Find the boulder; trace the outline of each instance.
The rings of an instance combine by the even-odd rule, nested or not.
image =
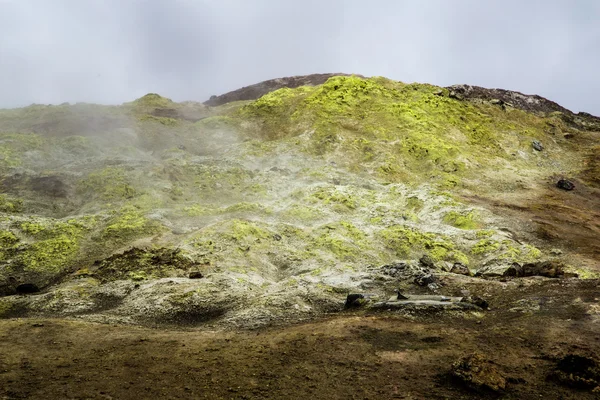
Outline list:
[[[450,271],[451,273],[464,275],[468,276],[471,276],[471,272],[468,267],[460,263],[454,263]]]
[[[561,189],[568,191],[571,191],[575,189],[575,187],[574,183],[569,180],[565,179],[561,179],[557,182],[556,186]]]
[[[361,307],[366,304],[367,300],[363,294],[348,294],[347,297],[344,307],[344,308],[348,309],[349,308],[356,308]]]
[[[481,392],[501,392],[505,390],[506,386],[506,379],[491,362],[486,359],[482,354],[476,353],[461,359],[453,364],[451,370],[451,375],[455,380],[471,389]]]
[[[419,261],[422,266],[426,268],[429,268],[433,269],[437,266],[435,266],[435,262],[433,260],[429,255],[426,254],[422,256]]]

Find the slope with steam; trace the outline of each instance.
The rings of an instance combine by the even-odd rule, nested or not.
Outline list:
[[[347,292],[368,291],[385,298],[395,289],[428,290],[386,274],[383,266],[400,261],[417,272],[420,259],[426,254],[437,274],[462,287],[477,283],[478,279],[448,272],[456,262],[475,272],[538,261],[562,262],[583,278],[597,276],[600,249],[596,239],[600,235],[598,119],[549,106],[546,100],[529,101],[512,92],[497,92],[469,87],[446,88],[354,76],[334,76],[316,86],[282,87],[254,100],[237,101],[233,95],[216,107],[198,103],[175,103],[154,93],[120,106],[77,105],[40,106],[0,111],[0,172],[2,179],[0,202],[0,316],[33,315],[75,316],[98,321],[188,323],[211,323],[251,326],[304,318],[339,309]],[[561,176],[575,181],[576,191],[563,192],[554,185]],[[16,296],[20,284],[32,284],[42,291],[34,296]],[[533,141],[543,144],[542,152],[532,147]]]

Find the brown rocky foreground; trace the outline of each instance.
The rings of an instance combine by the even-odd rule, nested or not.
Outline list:
[[[510,399],[597,399],[598,371],[597,357],[600,352],[600,332],[599,325],[600,295],[597,280],[559,279],[532,277],[505,282],[483,283],[482,290],[490,301],[490,311],[465,313],[410,311],[390,313],[354,311],[303,324],[240,332],[165,328],[157,329],[53,319],[13,319],[0,321],[0,399],[128,399],[155,398],[173,399],[190,398],[225,399],[294,399],[308,396],[315,399],[461,399],[499,398]]]

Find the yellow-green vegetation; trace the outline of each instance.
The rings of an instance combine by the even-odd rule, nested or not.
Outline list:
[[[480,227],[481,223],[477,214],[473,211],[465,213],[461,213],[454,211],[450,211],[444,215],[443,220],[444,223],[448,224],[461,229],[470,230],[476,229]]]
[[[130,199],[139,194],[134,188],[123,168],[115,167],[106,167],[104,169],[90,173],[86,178],[79,182],[78,186],[78,190],[82,195],[97,196],[106,201],[112,201]]]
[[[11,133],[0,133],[0,172],[6,171],[12,168],[21,166],[23,163],[23,156],[25,152],[42,149],[45,143],[45,139],[37,134]]]
[[[4,195],[0,195],[0,212],[8,213],[10,214],[19,213],[23,211],[23,201],[20,199],[16,199],[8,198]]]
[[[316,236],[312,243],[314,247],[327,250],[336,257],[339,261],[346,261],[355,260],[360,255],[370,248],[367,235],[351,223],[346,221],[342,221],[334,224],[328,224],[321,227],[316,230]]]
[[[323,217],[325,215],[319,209],[315,207],[311,207],[300,204],[292,204],[292,205],[284,209],[281,214],[285,218],[298,220],[302,222],[309,222],[317,220]]]
[[[480,162],[492,165],[500,158],[510,158],[501,148],[506,137],[515,138],[518,143],[529,143],[532,137],[543,137],[546,127],[544,119],[520,110],[498,111],[498,107],[455,100],[447,96],[447,91],[435,86],[423,84],[406,84],[381,78],[365,78],[340,76],[331,78],[319,87],[277,90],[243,107],[237,116],[257,122],[261,129],[248,125],[247,132],[271,139],[311,132],[310,140],[301,144],[309,152],[321,155],[338,152],[344,155],[341,163],[356,171],[366,162],[372,171],[377,171],[382,179],[395,181],[417,176],[431,179],[435,171],[437,183],[442,187],[451,188],[461,184],[462,177],[470,173],[470,166]]]
[[[130,240],[134,238],[141,237],[152,236],[158,233],[162,230],[160,223],[146,218],[141,210],[132,206],[125,206],[117,211],[113,211],[111,217],[102,233],[102,237],[107,240],[118,242]]]
[[[6,230],[0,230],[0,260],[4,261],[11,257],[14,253],[15,247],[19,241],[13,232]]]
[[[163,97],[155,93],[149,93],[131,102],[123,104],[127,107],[131,107],[135,109],[139,109],[144,110],[158,108],[172,108],[177,106],[177,103],[174,103],[171,99]]]
[[[345,212],[354,210],[362,204],[357,197],[349,193],[344,192],[332,187],[322,187],[312,193],[309,200],[315,201],[316,200],[326,205],[333,205],[333,210],[340,212]]]
[[[480,239],[471,249],[471,253],[475,255],[482,255],[491,253],[499,249],[501,245],[500,243],[494,240],[490,239]]]
[[[530,262],[539,261],[542,254],[540,250],[531,245],[527,244],[517,247],[516,243],[509,240],[498,241],[491,239],[486,231],[482,231],[486,233],[480,237],[487,237],[479,240],[471,249],[471,254],[478,256],[483,256],[493,254],[499,260],[504,260],[514,262]]]
[[[54,274],[59,273],[68,268],[77,257],[82,239],[85,233],[93,224],[93,220],[88,218],[80,220],[72,219],[67,221],[45,220],[32,218],[21,222],[17,224],[19,231],[27,238],[34,241],[24,247],[23,251],[18,252],[15,262],[25,271]]]
[[[448,237],[432,233],[420,231],[400,225],[395,225],[380,231],[378,235],[388,249],[392,250],[396,255],[400,257],[419,256],[419,252],[429,254],[434,261],[444,260],[445,261],[454,261],[468,264],[468,257],[454,246]]]

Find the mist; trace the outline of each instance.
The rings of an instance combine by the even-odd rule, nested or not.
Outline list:
[[[373,1],[368,4],[353,0],[282,2],[259,0],[248,2],[238,0],[214,1],[90,1],[58,0],[53,2],[2,0],[0,7],[0,107],[18,107],[36,103],[90,102],[105,104],[119,104],[152,92],[180,101],[187,100],[204,101],[209,97],[268,79],[309,73],[343,72],[374,76],[379,75],[406,82],[425,82],[444,86],[461,83],[501,88],[542,95],[572,110],[600,114],[596,94],[600,89],[596,74],[600,66],[600,4],[591,0],[568,1],[484,2],[472,0],[440,1]]]

